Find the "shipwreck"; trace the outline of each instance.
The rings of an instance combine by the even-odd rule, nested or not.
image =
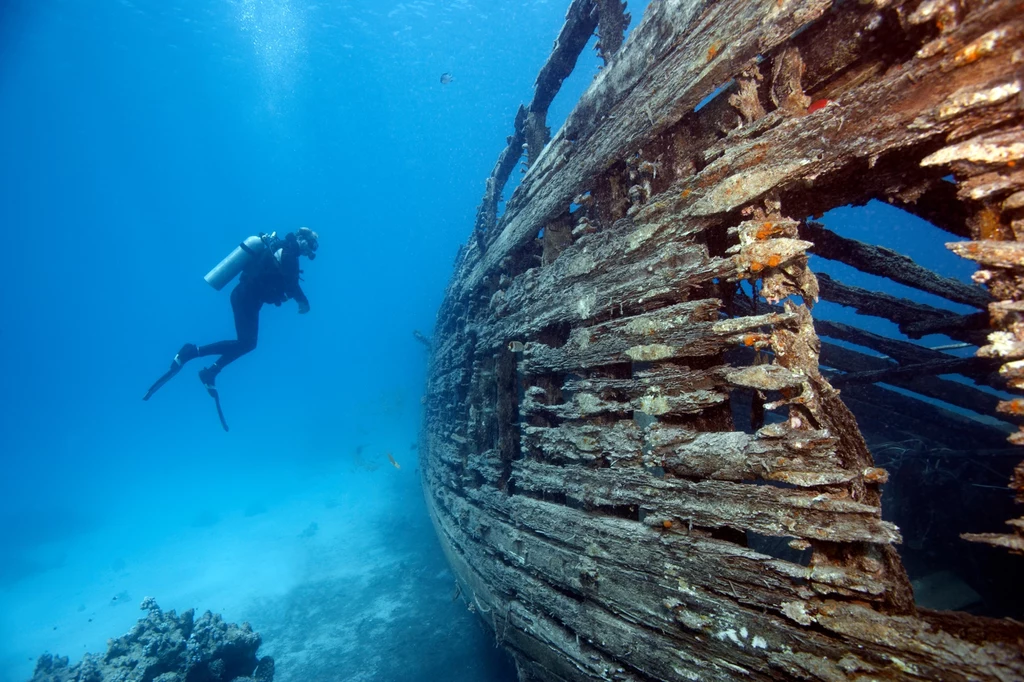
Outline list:
[[[420,457],[427,504],[464,598],[514,657],[521,680],[1024,680],[1024,625],[1013,619],[1024,599],[1024,518],[1013,500],[1024,501],[1024,433],[1016,426],[1024,408],[1012,392],[1024,386],[1024,5],[1018,0],[663,0],[651,3],[633,31],[622,0],[572,0],[557,40],[487,182],[472,234],[460,252],[432,336]],[[895,250],[831,230],[819,219],[831,209],[874,201],[927,220],[926,237],[977,263],[973,284],[944,275]],[[550,104],[594,34],[603,67],[553,137],[546,121]],[[974,571],[969,582],[984,605],[923,603],[924,579],[938,572],[962,576]],[[892,324],[885,334],[815,312],[819,300]],[[887,286],[861,287],[809,267],[811,258],[870,275]],[[949,307],[893,294],[888,282],[931,294]],[[502,194],[519,166],[525,172],[501,211]]]

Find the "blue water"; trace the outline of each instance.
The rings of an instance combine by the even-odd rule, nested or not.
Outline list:
[[[99,651],[134,623],[143,596],[154,596],[165,609],[212,609],[264,632],[264,651],[278,657],[278,680],[383,679],[398,665],[407,679],[499,680],[512,678],[510,664],[462,602],[451,599],[454,583],[430,527],[418,483],[416,442],[426,354],[411,332],[430,332],[458,247],[468,236],[487,177],[561,25],[567,3],[543,0],[530,3],[231,0],[221,2],[130,0],[103,3],[0,1],[0,225],[4,225],[4,314],[0,323],[0,457],[0,681],[26,680],[43,650],[72,656]],[[146,404],[139,399],[184,342],[207,343],[234,336],[227,291],[214,292],[201,277],[244,237],[259,231],[286,231],[308,224],[321,234],[319,258],[305,266],[304,284],[313,312],[300,318],[293,303],[262,310],[259,348],[224,371],[218,381],[231,433],[224,433],[191,364]],[[551,111],[555,128],[593,75],[597,59],[590,53]]]

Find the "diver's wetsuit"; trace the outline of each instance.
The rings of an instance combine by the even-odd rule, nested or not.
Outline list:
[[[280,259],[276,250],[265,252],[256,264],[241,273],[240,282],[232,292],[230,297],[234,318],[237,339],[221,341],[198,347],[198,357],[220,355],[219,359],[209,368],[213,375],[235,360],[256,348],[258,337],[259,313],[263,304],[274,304],[279,306],[289,299],[295,299],[302,307],[308,307],[308,301],[299,284],[300,269],[298,259],[301,252],[293,234],[288,234],[280,247]]]

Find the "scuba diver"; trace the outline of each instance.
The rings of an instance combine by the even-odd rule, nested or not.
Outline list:
[[[219,291],[240,273],[240,279],[230,296],[237,338],[200,346],[190,343],[183,345],[173,359],[170,369],[152,385],[142,400],[147,400],[180,371],[187,362],[198,357],[219,356],[215,363],[199,371],[199,378],[209,394],[214,399],[222,426],[227,431],[228,427],[221,408],[215,381],[220,371],[229,364],[256,348],[258,337],[259,313],[264,304],[280,305],[290,299],[296,300],[299,314],[309,313],[310,305],[299,284],[302,271],[299,267],[299,256],[315,259],[318,243],[318,234],[305,226],[280,238],[274,233],[249,237],[205,276],[206,281]]]

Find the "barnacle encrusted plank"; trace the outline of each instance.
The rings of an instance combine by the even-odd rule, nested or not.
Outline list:
[[[521,680],[1024,680],[1024,628],[1017,622],[918,608],[897,549],[902,531],[882,516],[881,486],[889,474],[875,463],[852,411],[878,421],[873,430],[949,452],[998,451],[1012,428],[969,418],[962,409],[1011,419],[1024,413],[1024,401],[1004,401],[983,386],[1006,387],[993,371],[1000,361],[1010,387],[1024,387],[1024,174],[1014,167],[1024,160],[1024,8],[1019,1],[664,0],[650,4],[642,21],[622,44],[627,17],[620,0],[574,0],[529,106],[523,107],[486,187],[472,239],[461,249],[433,337],[420,465],[429,509],[467,605],[478,611],[517,662]],[[834,207],[876,198],[899,206],[968,241],[951,247],[984,266],[972,286],[936,274],[900,253],[841,236],[808,219]],[[547,107],[595,28],[606,63],[561,129],[548,141]],[[910,340],[939,332],[962,344],[985,345],[970,359],[811,315],[820,298],[893,323]],[[962,313],[817,275],[807,265],[811,253],[974,310]],[[529,169],[499,219],[496,207],[510,172],[523,154]],[[1021,550],[1024,521],[1015,521],[1015,535],[980,534],[976,539]],[[989,314],[999,330],[986,340]]]

